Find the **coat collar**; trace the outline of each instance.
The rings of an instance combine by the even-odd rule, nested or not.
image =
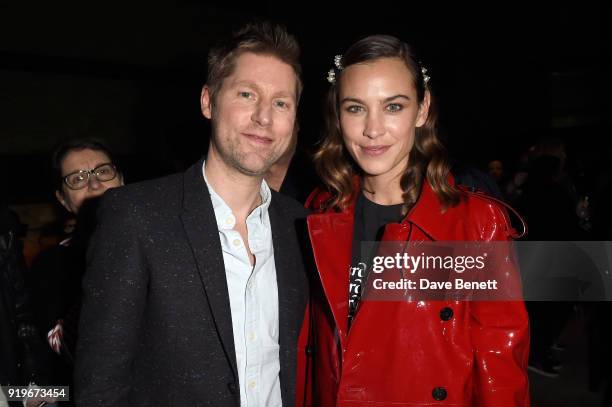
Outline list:
[[[456,208],[444,208],[428,181],[424,180],[420,196],[416,203],[401,223],[410,223],[418,228],[435,241],[450,239],[453,235],[452,230],[454,223],[450,220],[455,219]],[[449,173],[448,180],[450,185],[454,185],[454,178]]]
[[[406,216],[401,222],[401,224],[411,223],[422,231],[433,240],[443,240],[448,239],[452,230],[452,222],[448,222],[454,216],[455,208],[444,208],[430,184],[425,179],[423,184],[418,200]],[[354,193],[351,198],[348,207],[340,213],[353,219],[358,194]],[[361,182],[360,178],[356,176],[353,181],[354,191],[359,191],[361,188]],[[450,173],[448,179],[449,185],[455,185],[454,178]],[[330,216],[333,212],[327,212]]]

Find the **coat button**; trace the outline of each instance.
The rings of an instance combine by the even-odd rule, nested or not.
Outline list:
[[[454,313],[451,307],[444,307],[440,312],[440,318],[444,321],[448,321],[453,317]]]
[[[236,394],[237,392],[237,387],[235,383],[236,382],[231,382],[227,384],[228,389],[231,394]]]
[[[313,346],[309,345],[307,347],[306,345],[305,351],[306,355],[311,356],[313,355],[314,351]]]
[[[447,392],[445,388],[441,387],[435,387],[432,392],[432,395],[435,400],[440,401],[444,400],[447,396]]]

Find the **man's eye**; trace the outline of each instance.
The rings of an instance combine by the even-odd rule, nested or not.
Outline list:
[[[241,91],[243,92],[239,92],[239,96],[246,99],[250,99],[254,96],[253,95],[251,92]]]
[[[390,104],[387,106],[387,110],[391,112],[397,112],[402,110],[403,108],[404,107],[400,104],[394,103],[395,104]]]
[[[361,106],[355,105],[351,105],[346,108],[347,112],[352,113],[359,113],[363,111],[363,107]]]
[[[289,107],[288,103],[285,102],[281,100],[277,100],[279,101],[275,101],[275,106],[279,108],[285,109]]]

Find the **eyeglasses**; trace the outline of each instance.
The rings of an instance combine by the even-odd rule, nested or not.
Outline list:
[[[110,163],[104,163],[91,170],[80,170],[67,175],[62,178],[67,187],[73,190],[77,190],[85,188],[89,184],[90,176],[94,175],[99,182],[105,182],[113,180],[117,175],[116,167]]]

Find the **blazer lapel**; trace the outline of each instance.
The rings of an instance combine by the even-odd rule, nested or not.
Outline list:
[[[230,303],[222,252],[214,211],[208,190],[202,174],[203,159],[201,160],[186,171],[184,178],[184,190],[183,211],[180,216],[185,231],[193,252],[197,267],[203,286],[205,296],[211,310],[215,325],[226,356],[234,374],[236,382],[238,381],[237,368],[233,335]]]
[[[279,354],[281,371],[281,389],[283,404],[292,405],[295,392],[296,349],[298,336],[305,310],[308,288],[303,265],[300,248],[296,234],[296,227],[293,223],[293,219],[289,219],[272,195],[272,201],[269,208],[278,290],[279,314],[279,342],[280,350]]]

